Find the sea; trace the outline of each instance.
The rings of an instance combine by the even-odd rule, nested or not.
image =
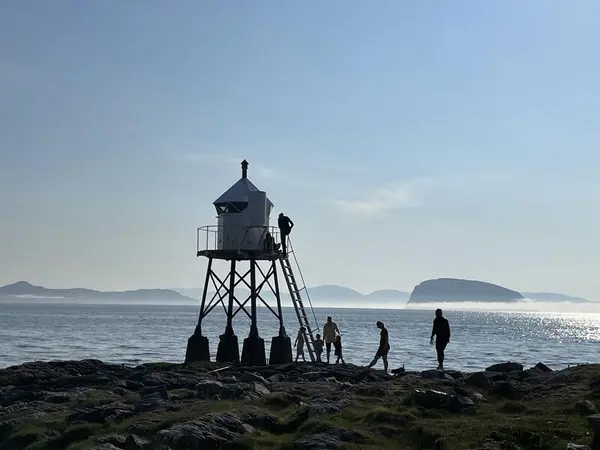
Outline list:
[[[107,362],[134,365],[151,362],[169,362],[180,363],[184,361],[187,341],[197,323],[199,307],[195,305],[90,304],[21,302],[17,303],[0,303],[0,369],[30,361],[68,360],[93,358]],[[527,367],[542,362],[555,369],[583,363],[600,362],[600,313],[594,313],[469,310],[445,309],[444,313],[450,323],[453,337],[446,351],[446,368],[467,371],[477,371],[495,363],[510,361],[520,362]],[[321,329],[327,316],[332,316],[342,333],[343,351],[346,363],[365,365],[371,361],[378,347],[379,331],[374,324],[380,319],[388,328],[391,348],[389,358],[391,368],[404,367],[408,370],[423,370],[437,367],[435,348],[429,343],[434,309],[427,307],[422,309],[371,309],[315,308],[316,321]],[[225,315],[223,309],[216,309],[203,321],[203,334],[209,338],[211,355],[214,361],[219,337],[225,329]],[[268,359],[271,338],[279,332],[277,320],[268,309],[259,307],[258,327],[260,335],[264,340]],[[234,319],[234,329],[241,345],[249,331],[250,321],[241,311]],[[299,327],[293,309],[284,307],[283,314],[288,335],[295,339]]]

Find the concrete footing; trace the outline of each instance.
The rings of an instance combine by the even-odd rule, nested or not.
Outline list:
[[[210,361],[209,341],[208,338],[200,335],[193,334],[188,340],[186,352],[185,363],[189,363],[197,361]]]
[[[293,361],[291,338],[288,336],[277,336],[272,338],[270,351],[269,364],[273,365],[278,364],[282,364],[289,363]]]
[[[218,347],[217,354],[217,362],[230,363],[238,363],[240,360],[239,355],[239,351],[238,338],[235,334],[231,333],[226,333],[221,335]]]
[[[264,339],[263,339],[258,336],[254,336],[250,335],[248,338],[244,339],[242,352],[242,356],[241,363],[246,365],[255,366],[262,366],[266,365],[266,359]]]

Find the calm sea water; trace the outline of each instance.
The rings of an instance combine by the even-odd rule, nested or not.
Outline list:
[[[16,304],[0,303],[0,368],[28,361],[94,358],[109,362],[133,364],[159,361],[182,362],[185,355],[186,343],[196,324],[199,307],[191,306],[46,304]],[[478,370],[494,363],[510,360],[532,365],[541,361],[554,368],[564,367],[569,364],[587,362],[600,362],[600,315],[592,314],[468,311],[449,311],[444,312],[451,325],[453,338],[447,350],[446,368],[463,370]],[[394,368],[405,364],[410,371],[436,367],[435,352],[429,341],[433,311],[403,310],[315,309],[321,328],[327,315],[332,315],[342,331],[346,363],[368,364],[378,346],[379,333],[375,326],[376,320],[382,320],[388,328],[391,343],[390,366]],[[213,359],[220,334],[224,331],[224,312],[215,309],[204,322],[203,331],[210,341]],[[271,337],[277,333],[276,320],[266,308],[260,308],[259,329],[267,347],[267,357]],[[241,344],[249,329],[249,321],[239,313],[233,326]],[[293,309],[283,308],[288,334],[295,337],[297,326]]]

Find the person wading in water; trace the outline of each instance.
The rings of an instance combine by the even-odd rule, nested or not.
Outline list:
[[[379,347],[376,354],[374,358],[368,367],[370,368],[374,366],[378,361],[381,357],[383,359],[384,369],[387,373],[388,369],[388,361],[387,357],[390,349],[388,332],[384,325],[382,321],[377,321],[376,326],[381,330],[380,335],[380,342]]]
[[[443,364],[445,355],[444,354],[445,349],[450,340],[451,334],[448,320],[444,317],[441,309],[437,309],[435,312],[435,317],[433,324],[430,343],[433,345],[434,341],[434,336],[437,336],[435,341],[438,363],[438,370],[444,370]]]

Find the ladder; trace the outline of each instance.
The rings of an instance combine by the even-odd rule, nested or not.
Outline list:
[[[318,324],[307,289],[304,282],[302,274],[288,236],[288,244],[289,250],[285,257],[282,253],[279,258],[282,270],[298,320],[300,327],[305,327],[304,337],[310,358],[312,362],[316,362],[316,355],[314,349],[314,341],[313,328],[310,323],[301,295],[302,290],[306,293],[314,318],[316,328],[318,331]],[[294,259],[302,281],[302,287],[299,287],[293,272],[292,266],[289,257],[294,254]]]

